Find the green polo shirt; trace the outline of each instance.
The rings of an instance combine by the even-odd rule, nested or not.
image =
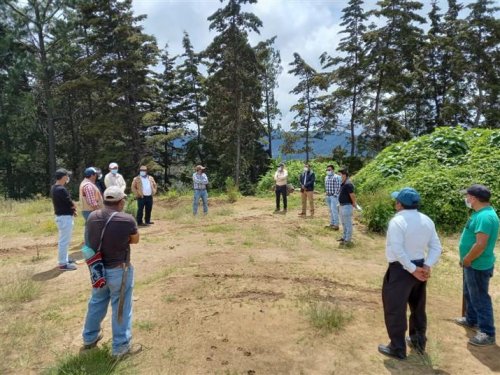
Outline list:
[[[494,248],[498,237],[499,225],[499,219],[497,214],[491,206],[487,206],[477,211],[474,212],[469,219],[462,233],[459,244],[460,259],[463,260],[475,243],[477,233],[483,233],[489,235],[487,244],[482,254],[472,262],[472,269],[485,270],[492,268],[494,266],[495,260]]]

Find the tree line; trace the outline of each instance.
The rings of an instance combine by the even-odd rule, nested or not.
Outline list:
[[[110,161],[117,161],[126,177],[134,175],[140,164],[147,164],[167,190],[177,180],[188,182],[193,164],[207,165],[214,187],[222,186],[229,176],[244,193],[252,193],[256,182],[268,167],[272,153],[273,131],[279,126],[280,114],[275,93],[283,68],[275,37],[252,46],[249,41],[249,33],[258,33],[263,26],[257,15],[242,9],[258,0],[225,0],[217,11],[208,17],[208,27],[217,34],[203,51],[195,51],[187,31],[183,36],[183,54],[172,56],[167,45],[160,49],[154,36],[145,33],[141,24],[145,17],[133,14],[131,0],[6,0],[0,4],[0,191],[5,197],[20,198],[46,193],[56,168],[63,166],[80,176],[84,168],[90,165],[105,168]],[[372,10],[365,10],[363,0],[351,0],[343,11],[339,44],[336,50],[326,51],[318,58],[322,68],[318,72],[296,52],[287,72],[299,78],[293,92],[298,100],[290,109],[295,115],[286,147],[292,147],[296,137],[304,137],[306,158],[310,155],[310,132],[320,130],[347,129],[351,136],[350,157],[366,152],[375,153],[391,143],[429,132],[439,126],[500,127],[499,47],[500,29],[493,0],[478,0],[464,7],[455,0],[448,0],[448,9],[442,11],[434,0],[427,18],[421,15],[422,2],[405,0],[381,0]],[[159,64],[161,72],[152,69]]]

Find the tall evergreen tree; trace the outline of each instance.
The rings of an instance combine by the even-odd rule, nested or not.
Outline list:
[[[303,131],[305,139],[304,150],[306,157],[306,162],[308,162],[311,151],[310,140],[310,131],[325,128],[325,122],[322,116],[324,107],[324,103],[320,94],[320,90],[326,88],[325,78],[318,74],[315,69],[305,62],[298,53],[294,53],[294,60],[289,65],[293,67],[288,73],[292,74],[300,79],[299,83],[289,92],[299,96],[298,102],[289,109],[296,113],[294,120],[291,125],[291,129]]]
[[[179,92],[182,98],[179,109],[182,117],[182,121],[187,125],[195,125],[196,129],[196,135],[195,142],[190,142],[188,148],[193,149],[189,146],[194,146],[197,163],[205,164],[205,160],[203,148],[203,141],[202,132],[206,117],[206,101],[205,78],[199,70],[199,66],[201,62],[201,58],[199,54],[195,52],[191,43],[188,33],[184,32],[183,42],[184,52],[181,56],[184,60],[177,68]]]
[[[263,110],[267,128],[268,148],[268,154],[271,159],[272,157],[272,144],[273,132],[276,128],[275,121],[282,114],[278,107],[278,103],[275,97],[275,91],[278,86],[278,78],[282,71],[280,52],[274,49],[273,47],[276,37],[274,37],[266,41],[259,43],[256,48],[257,57],[262,67],[260,78],[262,87],[263,99]]]
[[[470,9],[470,13],[466,19],[467,29],[466,33],[465,52],[468,69],[467,75],[469,86],[474,88],[470,94],[468,109],[474,116],[470,119],[471,125],[477,127],[483,125],[500,128],[500,51],[499,47],[500,39],[500,21],[496,16],[500,8],[491,0],[478,0],[466,7]]]
[[[356,127],[362,124],[362,115],[364,110],[366,90],[366,75],[367,77],[365,47],[363,39],[367,28],[365,24],[367,16],[363,9],[363,0],[350,0],[348,6],[343,9],[342,21],[340,25],[345,28],[339,34],[345,34],[338,46],[339,57],[333,57],[323,53],[320,59],[324,69],[335,68],[330,74],[332,83],[336,86],[333,96],[339,99],[340,103],[347,106],[350,113],[349,128],[350,133],[351,147],[350,154],[352,158],[355,155],[356,145],[355,133]]]
[[[377,151],[381,150],[390,139],[398,140],[409,136],[409,131],[404,128],[407,122],[404,116],[404,108],[411,102],[411,87],[413,83],[412,73],[415,69],[414,54],[422,47],[423,39],[423,31],[415,24],[426,23],[425,19],[417,13],[423,7],[421,2],[409,0],[382,0],[377,3],[378,8],[369,13],[381,19],[385,22],[379,27],[372,26],[366,36],[368,47],[368,60],[370,64],[370,81],[371,89],[374,93],[372,100],[372,114],[369,122],[373,127],[363,134],[369,139],[370,148]]]
[[[263,162],[261,153],[262,149],[259,140],[264,133],[259,112],[262,100],[259,76],[260,68],[254,49],[249,45],[248,32],[252,31],[257,32],[263,24],[255,15],[241,10],[242,4],[254,4],[257,0],[228,0],[227,5],[209,17],[210,29],[218,33],[205,52],[208,62],[207,97],[207,121],[204,128],[204,132],[209,148],[210,158],[207,162],[218,172],[219,184],[227,177],[232,175],[238,187],[243,180],[256,180]]]

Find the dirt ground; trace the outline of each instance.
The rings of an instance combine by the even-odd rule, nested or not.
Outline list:
[[[381,300],[381,283],[386,267],[383,237],[366,232],[361,224],[355,224],[354,249],[340,248],[336,240],[340,234],[324,227],[328,222],[326,208],[318,195],[315,218],[298,218],[297,197],[293,197],[288,215],[273,215],[273,198],[243,198],[234,204],[212,199],[208,216],[192,217],[189,198],[172,201],[157,201],[153,210],[154,225],[141,230],[141,243],[132,247],[132,260],[136,273],[133,340],[145,346],[143,352],[126,360],[126,372],[141,374],[488,374],[500,371],[500,350],[498,346],[477,349],[466,344],[469,332],[451,322],[461,312],[461,273],[456,252],[457,236],[442,237],[444,252],[440,263],[433,271],[428,290],[428,357],[411,353],[406,361],[391,360],[377,353],[377,345],[388,341],[383,320]],[[40,373],[68,354],[77,354],[81,344],[81,331],[90,289],[89,276],[85,264],[80,264],[78,271],[61,273],[54,267],[57,259],[56,236],[34,236],[26,233],[0,238],[0,279],[4,287],[23,278],[31,278],[41,287],[40,293],[32,302],[15,303],[0,302],[0,374]],[[326,334],[312,327],[306,312],[309,305],[319,302],[335,306],[352,315],[352,320],[337,332]],[[500,311],[499,276],[493,278],[491,289],[496,311]],[[73,236],[71,255],[80,260],[81,228]],[[112,338],[109,315],[104,322],[104,343]]]

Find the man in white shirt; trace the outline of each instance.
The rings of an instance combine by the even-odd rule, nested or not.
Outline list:
[[[204,173],[205,167],[202,166],[198,164],[195,168],[196,172],[192,175],[194,192],[193,207],[193,215],[197,215],[199,201],[201,198],[203,205],[203,211],[205,215],[208,214],[208,195],[207,191],[208,179],[207,175]]]
[[[118,164],[114,162],[113,162],[109,164],[109,170],[110,172],[105,176],[104,181],[106,188],[108,188],[112,186],[118,186],[122,191],[124,193],[126,189],[126,183],[122,175],[118,173]]]
[[[153,197],[157,191],[157,185],[153,177],[149,175],[147,167],[143,165],[140,168],[139,175],[134,178],[131,187],[131,189],[137,199],[138,207],[136,219],[137,219],[138,226],[147,226],[155,223],[151,221],[151,215],[153,204]],[[144,208],[145,210],[145,217],[143,222],[143,218]]]
[[[390,220],[387,233],[386,254],[389,266],[383,280],[382,295],[385,322],[389,337],[391,341],[388,345],[378,345],[379,352],[390,357],[401,359],[406,359],[406,344],[420,353],[425,352],[427,323],[426,312],[426,282],[430,275],[430,270],[437,262],[441,254],[441,245],[433,221],[427,216],[417,211],[420,201],[420,197],[417,191],[411,188],[405,188],[390,195],[396,200],[395,206],[398,213]],[[405,339],[407,324],[406,318],[407,306],[410,305],[409,330],[409,337]]]

